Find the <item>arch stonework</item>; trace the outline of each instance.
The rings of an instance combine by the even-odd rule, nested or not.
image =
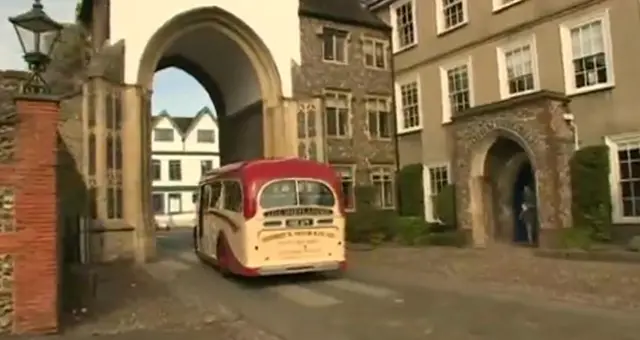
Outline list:
[[[488,177],[492,175],[485,170],[485,162],[490,148],[500,137],[512,140],[522,147],[531,162],[535,177],[540,231],[539,240],[541,246],[551,245],[557,241],[558,231],[571,226],[571,195],[569,161],[574,149],[573,132],[566,120],[568,112],[568,100],[564,95],[546,91],[541,91],[500,102],[476,107],[455,116],[450,127],[453,158],[453,176],[456,187],[456,202],[458,223],[462,230],[468,234],[469,242],[478,247],[485,247],[495,240],[493,222],[505,219],[493,219],[491,210],[487,203],[491,201],[491,192],[487,187]]]
[[[282,157],[293,156],[297,153],[296,103],[283,97],[281,80],[275,63],[268,49],[255,32],[247,25],[233,15],[218,7],[207,7],[187,11],[175,16],[164,24],[148,41],[141,58],[138,73],[137,84],[128,85],[124,92],[123,151],[125,161],[123,166],[124,222],[134,227],[134,251],[138,262],[144,262],[155,257],[155,230],[151,205],[151,186],[149,182],[151,146],[147,141],[151,139],[150,113],[153,77],[168,49],[171,45],[190,32],[204,27],[213,29],[223,34],[238,44],[249,60],[257,77],[262,105],[263,153],[264,157]]]

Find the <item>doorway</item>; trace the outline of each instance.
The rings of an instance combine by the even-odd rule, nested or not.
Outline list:
[[[536,186],[534,173],[530,162],[524,162],[518,170],[513,186],[513,198],[512,202],[513,220],[513,242],[516,244],[528,245],[529,243],[527,228],[523,216],[523,205],[525,202],[525,188],[530,188],[534,193]],[[533,240],[531,245],[537,245],[538,241],[538,223],[537,218],[534,218],[533,230],[532,235]]]

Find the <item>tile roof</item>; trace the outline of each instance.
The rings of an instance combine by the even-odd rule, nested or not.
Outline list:
[[[381,20],[367,9],[365,7],[370,5],[376,0],[299,0],[299,14],[347,24],[360,25],[377,29],[389,29],[389,27]],[[92,18],[91,8],[95,0],[80,0],[77,10],[77,17],[84,22],[90,22]]]
[[[369,0],[299,0],[299,14],[305,16],[314,17],[325,20],[354,25],[386,30],[391,29],[388,25],[365,7],[364,1],[371,1]]]
[[[171,116],[165,109],[158,114],[151,117],[152,126],[154,126],[163,118],[169,119],[174,126],[182,136],[184,136],[189,133],[189,132],[196,120],[200,118],[200,116],[205,115],[211,115],[215,122],[217,120],[210,109],[206,106],[201,109],[198,112],[195,116],[191,117],[177,117]]]
[[[389,26],[364,7],[376,2],[376,0],[299,0],[299,14],[302,15],[316,17],[322,19],[356,25],[360,25],[377,29],[389,29]],[[77,18],[84,22],[90,22],[93,20],[91,9],[95,0],[80,0],[76,9],[76,14]]]
[[[183,135],[185,134],[190,127],[194,119],[194,117],[171,117],[177,127]]]

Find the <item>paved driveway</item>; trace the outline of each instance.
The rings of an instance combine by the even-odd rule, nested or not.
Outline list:
[[[211,339],[225,339],[348,340],[431,339],[454,340],[460,339],[517,340],[566,340],[637,339],[640,332],[639,314],[555,301],[513,291],[501,292],[484,288],[479,285],[436,278],[412,269],[390,266],[383,261],[371,261],[374,253],[355,255],[348,273],[344,278],[333,279],[311,276],[249,280],[231,280],[220,277],[215,270],[198,262],[189,249],[190,234],[186,231],[170,232],[159,240],[162,250],[161,260],[146,266],[145,270],[155,282],[165,285],[173,307],[168,309],[169,317],[181,322],[201,318],[210,318],[234,321],[237,333],[242,333],[239,328],[252,328],[242,338],[227,334],[222,336],[221,328],[209,329],[205,326],[192,325],[161,332],[141,322],[139,329],[158,339],[181,339],[188,335],[193,339],[207,336]],[[141,337],[140,333],[125,333],[116,336],[124,340],[126,336]],[[144,311],[137,310],[138,317],[144,319]]]

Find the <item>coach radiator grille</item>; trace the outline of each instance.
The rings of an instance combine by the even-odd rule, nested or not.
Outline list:
[[[333,214],[332,209],[314,208],[306,208],[300,207],[302,208],[287,208],[268,211],[264,213],[264,217],[278,217],[301,216],[307,215],[310,216],[328,216]]]

